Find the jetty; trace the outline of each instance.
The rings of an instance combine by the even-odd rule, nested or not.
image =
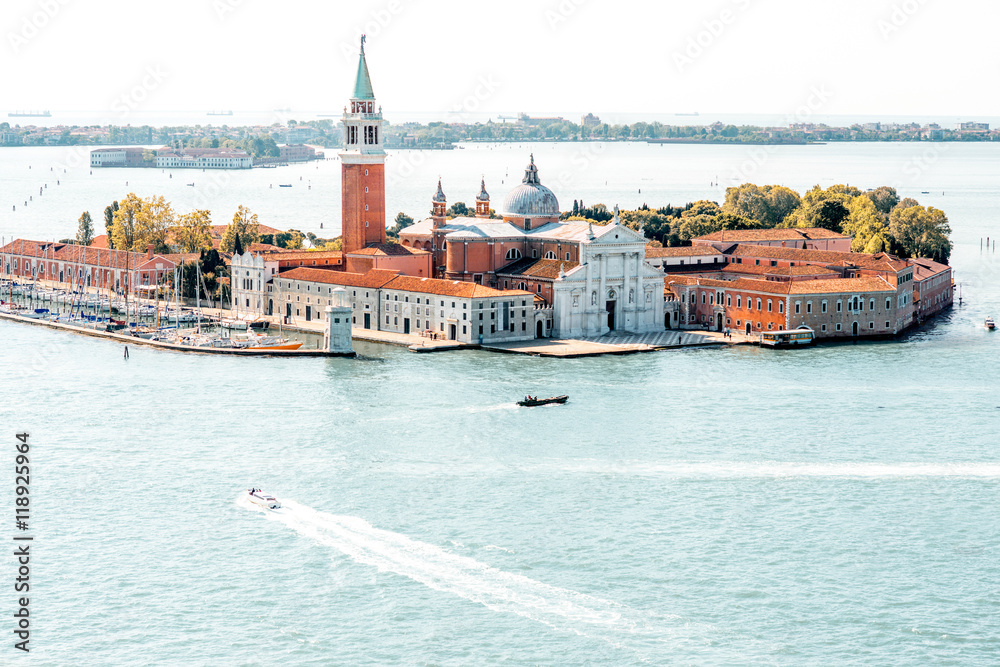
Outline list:
[[[288,350],[241,348],[220,348],[185,345],[166,341],[146,339],[129,334],[97,330],[66,323],[26,317],[10,313],[0,312],[0,319],[32,325],[38,325],[77,334],[105,339],[126,344],[142,345],[169,351],[216,355],[268,357],[355,357],[355,351],[333,351],[325,349],[304,349]]]

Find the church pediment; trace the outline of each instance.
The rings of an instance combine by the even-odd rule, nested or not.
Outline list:
[[[599,230],[595,228],[595,238],[587,242],[592,246],[612,245],[633,243],[645,245],[647,240],[642,234],[624,225],[618,224],[605,226]]]

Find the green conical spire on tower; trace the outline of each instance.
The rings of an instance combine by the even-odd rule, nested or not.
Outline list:
[[[351,99],[366,100],[374,100],[375,98],[367,65],[364,50],[365,36],[362,34],[359,61],[359,62],[354,92]]]

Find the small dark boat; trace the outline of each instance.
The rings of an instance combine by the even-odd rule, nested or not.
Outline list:
[[[532,407],[550,404],[561,404],[566,403],[568,399],[568,394],[554,397],[540,399],[536,398],[525,399],[517,402],[517,405],[527,407]]]
[[[279,187],[284,187],[282,188],[291,187],[293,186],[290,184],[279,184]]]

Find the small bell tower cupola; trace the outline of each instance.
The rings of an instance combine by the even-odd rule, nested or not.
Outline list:
[[[444,225],[446,220],[447,203],[446,198],[442,188],[441,180],[439,177],[437,191],[432,198],[432,204],[431,215],[433,222],[433,227],[436,228]]]
[[[481,181],[481,190],[476,199],[476,217],[483,218],[490,218],[490,198],[488,193],[485,188],[485,181],[483,177]]]

